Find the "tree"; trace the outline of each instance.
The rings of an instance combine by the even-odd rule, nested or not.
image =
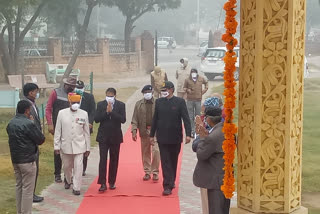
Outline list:
[[[163,11],[167,9],[174,9],[178,8],[181,4],[181,0],[110,0],[106,2],[106,5],[110,7],[118,7],[118,8],[126,18],[125,26],[124,31],[125,47],[125,51],[126,53],[130,51],[130,37],[133,30],[135,28],[134,23],[142,16],[146,13],[148,12],[159,11]]]
[[[14,74],[18,71],[19,54],[21,46],[26,35],[32,27],[35,22],[39,16],[41,11],[45,6],[48,2],[48,0],[2,0],[0,3],[0,50],[3,55],[6,74]],[[6,31],[8,35],[8,43],[4,39]]]

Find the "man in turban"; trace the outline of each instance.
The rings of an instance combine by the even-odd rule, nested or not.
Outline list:
[[[54,148],[55,154],[60,154],[62,160],[65,177],[65,189],[70,189],[71,183],[71,178],[73,173],[73,195],[80,195],[80,191],[82,179],[83,163],[83,156],[87,157],[90,153],[90,135],[88,113],[85,111],[80,109],[80,104],[81,96],[77,94],[73,93],[69,93],[68,96],[70,107],[59,111],[56,124],[54,136]]]

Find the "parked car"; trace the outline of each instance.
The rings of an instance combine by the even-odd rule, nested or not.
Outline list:
[[[174,38],[172,37],[159,37],[158,40],[158,48],[168,48],[169,46],[169,42],[171,39],[172,43],[172,48],[175,49],[176,47],[176,42]]]
[[[223,76],[223,75],[225,64],[223,60],[224,57],[226,52],[226,48],[224,47],[217,47],[213,48],[208,48],[201,58],[200,69],[205,75],[209,80],[213,80],[216,76]],[[236,63],[236,67],[237,69],[234,74],[235,79],[238,80],[239,78],[239,59],[238,59]],[[238,57],[239,57],[239,48],[237,47],[234,49]]]
[[[208,41],[204,41],[200,43],[198,56],[203,56],[206,51],[208,47]]]
[[[25,49],[24,52],[24,56],[46,56],[47,54],[47,49]]]

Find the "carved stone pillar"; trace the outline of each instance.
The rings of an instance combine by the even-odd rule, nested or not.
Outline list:
[[[294,211],[301,213],[307,213],[307,209],[301,208],[302,127],[303,113],[303,75],[304,71],[306,0],[241,0],[241,36],[239,98],[239,130],[238,155],[237,204],[239,209],[237,213],[248,213],[243,210],[259,213],[290,213]]]

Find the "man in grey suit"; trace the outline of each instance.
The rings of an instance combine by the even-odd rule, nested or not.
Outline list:
[[[197,124],[196,130],[200,135],[200,141],[196,147],[196,150],[198,161],[195,168],[193,176],[193,181],[194,185],[198,187],[207,189],[208,195],[209,214],[229,214],[230,204],[230,199],[226,199],[223,193],[220,188],[223,183],[224,172],[223,169],[224,165],[224,161],[223,157],[224,153],[222,147],[224,139],[224,134],[222,131],[223,126],[222,117],[222,112],[221,108],[217,107],[210,107],[206,112],[205,122],[209,128],[209,132],[202,124]],[[207,111],[211,111],[209,114]]]
[[[26,83],[23,88],[23,92],[24,96],[23,100],[24,100],[28,101],[31,105],[30,113],[30,117],[32,118],[34,123],[39,130],[42,131],[41,122],[39,115],[39,110],[35,102],[36,99],[39,98],[39,88],[37,84],[31,83]],[[37,148],[36,159],[36,168],[37,168],[36,172],[36,176],[34,189],[33,202],[40,202],[44,200],[44,198],[36,195],[35,193],[37,180],[38,176],[39,168],[39,151]]]

